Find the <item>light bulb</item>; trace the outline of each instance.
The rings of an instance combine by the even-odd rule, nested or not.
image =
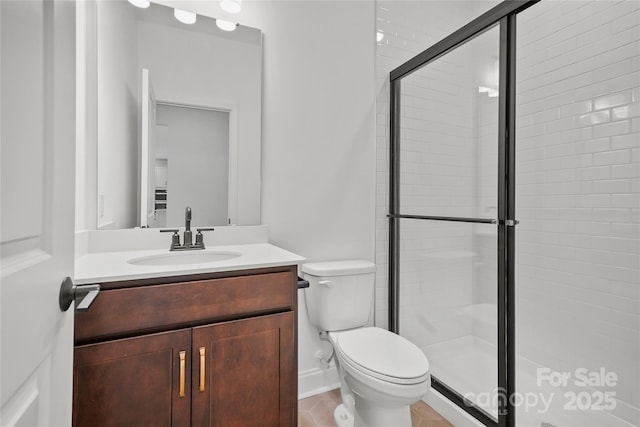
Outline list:
[[[185,24],[194,24],[196,21],[196,14],[194,13],[179,9],[174,9],[174,15],[177,20]]]
[[[141,8],[148,8],[150,5],[150,1],[148,0],[128,0],[129,2],[130,3],[135,6]]]
[[[219,19],[216,19],[216,24],[219,29],[226,31],[231,31],[235,30],[236,26],[236,24],[232,22]]]
[[[241,0],[221,0],[220,7],[225,11],[229,13],[233,14],[237,13],[241,11]]]

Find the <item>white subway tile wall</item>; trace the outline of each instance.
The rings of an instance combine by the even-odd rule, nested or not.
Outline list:
[[[600,387],[601,391],[615,392],[617,416],[637,426],[640,422],[640,225],[640,160],[636,154],[640,148],[640,133],[633,125],[640,115],[640,1],[544,1],[518,16],[516,200],[518,224],[517,233],[516,274],[517,351],[523,358],[556,371],[574,373],[580,367],[594,372],[602,367],[618,376],[616,387]]]

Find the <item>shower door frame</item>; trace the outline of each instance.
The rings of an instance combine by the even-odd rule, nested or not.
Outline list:
[[[515,122],[516,14],[532,6],[540,0],[507,0],[499,4],[442,40],[390,72],[390,157],[389,232],[389,330],[399,334],[399,293],[400,289],[399,274],[400,255],[399,244],[399,223],[401,219],[493,224],[497,225],[497,284],[498,300],[497,307],[498,421],[488,413],[465,398],[458,392],[432,376],[432,387],[486,426],[515,427],[515,410],[512,397],[515,393],[515,314],[514,281],[515,231],[516,221],[515,216]],[[499,88],[498,149],[497,218],[472,218],[401,214],[400,209],[400,115],[401,79],[486,31],[495,25],[499,25]]]

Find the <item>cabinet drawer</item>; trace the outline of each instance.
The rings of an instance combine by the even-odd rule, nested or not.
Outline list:
[[[105,290],[99,296],[88,311],[75,313],[75,341],[80,342],[130,334],[137,331],[150,331],[166,329],[172,327],[195,325],[222,319],[245,317],[259,313],[293,309],[296,284],[296,276],[290,272],[276,272],[263,274],[193,281],[180,283]]]

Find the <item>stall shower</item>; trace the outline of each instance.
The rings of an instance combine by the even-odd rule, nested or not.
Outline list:
[[[388,156],[389,256],[389,326],[421,347],[430,360],[434,387],[486,425],[605,427],[640,425],[640,66],[640,3],[636,1],[542,1],[500,3],[450,36],[390,71],[390,122]],[[405,15],[389,1],[379,3],[378,31],[387,37],[378,43],[378,57],[386,55],[398,39],[410,37],[410,32],[396,30],[404,21],[391,17]]]

